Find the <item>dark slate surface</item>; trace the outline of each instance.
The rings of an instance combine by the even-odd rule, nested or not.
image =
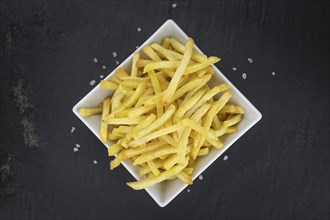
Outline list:
[[[329,219],[329,9],[329,3],[325,1],[207,1],[176,1],[178,7],[172,8],[173,1],[98,1],[94,2],[76,1],[69,3],[62,1],[1,1],[1,8],[0,125],[0,161],[1,165],[0,200],[0,219],[213,219]],[[113,172],[108,169],[109,158],[103,145],[71,112],[72,106],[93,88],[88,84],[93,79],[98,80],[100,74],[108,74],[116,67],[115,60],[122,61],[168,18],[173,18],[206,54],[219,56],[224,59],[217,65],[225,74],[263,114],[263,119],[225,153],[229,158],[226,162],[220,158],[203,174],[204,180],[196,180],[189,193],[185,190],[165,208],[160,208],[145,191],[133,191],[124,184],[134,178],[121,166]],[[81,144],[81,151],[73,153],[75,143]],[[113,50],[119,54],[116,59],[112,57]],[[241,76],[244,71],[248,78],[244,81]],[[248,61],[249,56],[255,60],[251,65]],[[92,62],[94,57],[98,57],[99,63]],[[76,129],[74,133],[69,133],[73,125]],[[142,31],[137,33],[137,27],[141,27]],[[103,70],[101,65],[106,65],[107,69]],[[92,164],[96,158],[98,165]]]

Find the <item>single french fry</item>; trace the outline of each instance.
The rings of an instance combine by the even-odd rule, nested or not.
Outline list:
[[[122,80],[123,77],[129,77],[129,75],[126,71],[121,68],[117,68],[115,71],[116,76],[120,79]]]
[[[105,80],[101,80],[100,85],[101,88],[105,89],[114,90],[118,88],[118,84],[115,83],[110,81]]]
[[[162,46],[167,49],[170,49],[170,38],[169,37],[165,37],[162,43]]]
[[[186,184],[191,185],[192,183],[192,177],[190,176],[186,173],[182,171],[182,172],[179,173],[175,176],[177,177],[183,182]]]
[[[114,76],[110,78],[110,81],[116,84],[120,84],[121,82],[122,81],[118,78]],[[105,79],[104,81],[106,81]]]
[[[185,75],[190,74],[194,72],[196,72],[208,66],[220,61],[221,59],[217,57],[209,57],[207,61],[202,63],[200,63],[190,66],[188,66],[184,73]]]
[[[152,63],[154,61],[150,60],[139,59],[138,61],[137,59],[136,66],[136,67],[140,68],[138,67],[144,67],[148,64]]]
[[[199,150],[198,155],[199,156],[204,156],[208,154],[209,152],[209,148],[203,148]]]
[[[138,52],[134,52],[133,57],[131,72],[131,76],[136,76],[138,75],[137,66],[136,68],[136,63],[140,58],[140,53]]]
[[[177,68],[180,64],[180,61],[159,61],[157,62],[153,62],[146,65],[145,66],[143,70],[143,73],[146,73],[150,71],[150,70],[161,69]]]
[[[123,148],[123,146],[122,146],[118,143],[115,144],[108,147],[108,155],[111,156],[112,156],[120,152]]]
[[[225,105],[220,111],[219,113],[222,114],[242,114],[244,113],[244,109],[242,107],[233,105]]]
[[[85,117],[98,114],[102,113],[102,107],[92,107],[90,108],[81,108],[79,111],[80,115],[84,117]]]
[[[189,61],[191,57],[194,44],[194,41],[190,38],[189,38],[186,43],[185,50],[182,60],[179,66],[175,72],[173,77],[165,93],[162,101],[165,106],[169,105],[172,101],[174,95],[181,78],[185,71],[188,65]]]
[[[110,98],[108,98],[103,101],[103,106],[102,117],[100,133],[100,138],[103,143],[105,143],[107,140],[108,124],[103,122],[103,119],[109,114],[110,110]]]
[[[145,119],[145,117],[128,118],[119,118],[107,117],[107,116],[101,121],[107,124],[119,125],[121,124],[126,125],[124,124],[129,125],[137,124],[139,123]]]

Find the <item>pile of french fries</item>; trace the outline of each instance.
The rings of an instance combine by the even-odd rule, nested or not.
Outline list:
[[[208,83],[214,72],[212,65],[221,59],[216,57],[208,57],[193,50],[194,44],[193,39],[189,38],[184,45],[180,43],[174,38],[166,37],[161,44],[154,43],[143,48],[144,58],[138,52],[134,52],[130,73],[120,68],[115,70],[115,76],[107,80],[101,80],[100,86],[105,89],[114,90],[113,94],[104,100],[99,106],[80,109],[80,115],[87,116],[98,114],[102,114],[100,138],[103,143],[109,141],[113,143],[108,148],[109,156],[117,155],[110,163],[110,168],[114,169],[124,160],[132,160],[133,166],[140,166],[140,174],[144,177],[140,181],[126,183],[135,190],[143,189],[165,180],[178,178],[187,184],[192,184],[192,177],[195,161],[200,157],[208,154],[212,146],[220,150],[223,146],[222,139],[224,135],[236,132],[234,125],[241,121],[244,110],[239,106],[228,103],[232,95],[227,84],[223,83],[212,88],[208,88]]]

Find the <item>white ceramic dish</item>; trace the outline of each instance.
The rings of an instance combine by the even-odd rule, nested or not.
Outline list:
[[[215,73],[209,84],[212,87],[222,82],[226,82],[231,88],[232,95],[231,102],[240,105],[245,109],[245,113],[243,119],[238,126],[238,132],[230,135],[224,140],[224,147],[220,150],[213,148],[212,149],[207,156],[200,157],[196,164],[193,175],[193,180],[197,177],[223,153],[239,138],[248,130],[261,119],[262,115],[241,93],[214,65]],[[93,89],[81,100],[73,107],[73,111],[76,116],[81,119],[84,124],[99,138],[100,124],[100,116],[93,116],[84,118],[79,115],[79,109],[82,107],[89,107],[94,106],[102,102],[110,94],[108,90],[102,89],[101,89],[99,84]],[[177,179],[178,180],[166,181],[145,189],[160,207],[164,207],[178,195],[187,185]],[[182,43],[184,43],[188,37],[173,20],[167,20],[151,37],[144,42],[137,51],[141,51],[143,47],[152,43],[156,42],[160,43],[165,36],[172,36]],[[129,172],[138,180],[141,178],[136,167],[132,166],[131,162],[126,161],[122,163]],[[122,62],[119,66],[125,69],[130,68],[133,55],[132,53],[124,62]],[[115,74],[113,70],[106,78],[109,78]],[[195,45],[195,50],[201,52],[199,48]],[[134,192],[131,188],[127,187],[127,190],[132,190],[132,194]]]

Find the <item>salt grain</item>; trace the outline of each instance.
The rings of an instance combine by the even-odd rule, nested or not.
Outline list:
[[[232,67],[232,70],[235,71],[238,69],[236,67]]]
[[[248,58],[249,63],[253,63],[253,59],[252,58]]]
[[[106,69],[106,66],[104,65],[101,67],[104,69]]]
[[[76,148],[80,148],[80,144],[75,144]]]
[[[174,8],[178,5],[175,3],[174,3],[172,4],[172,8]]]
[[[199,177],[199,180],[203,180],[203,176],[201,174]]]
[[[139,27],[137,29],[138,32],[141,32],[142,29]]]
[[[247,74],[245,73],[243,73],[242,76],[243,79],[246,79],[247,78]]]
[[[95,80],[91,80],[90,83],[91,87],[92,86],[97,82]]]
[[[274,72],[272,72],[272,75],[275,76],[277,74]]]
[[[98,61],[98,60],[99,59],[95,58],[93,59],[96,64]]]
[[[187,189],[187,192],[190,192],[190,189]]]
[[[120,62],[117,60],[115,61],[118,66]]]
[[[140,48],[138,47],[140,46],[136,46],[136,49]]]
[[[113,57],[117,57],[117,53],[115,51],[112,53]]]
[[[102,79],[104,78],[104,75],[102,75],[98,76]]]
[[[74,153],[75,152],[78,152],[79,150],[79,149],[75,147],[76,148],[73,148]]]
[[[72,127],[71,129],[71,133],[73,133],[75,131],[75,127]]]
[[[96,164],[98,163],[97,160],[94,160],[93,163]]]
[[[226,154],[223,159],[224,161],[228,160],[228,156]]]

